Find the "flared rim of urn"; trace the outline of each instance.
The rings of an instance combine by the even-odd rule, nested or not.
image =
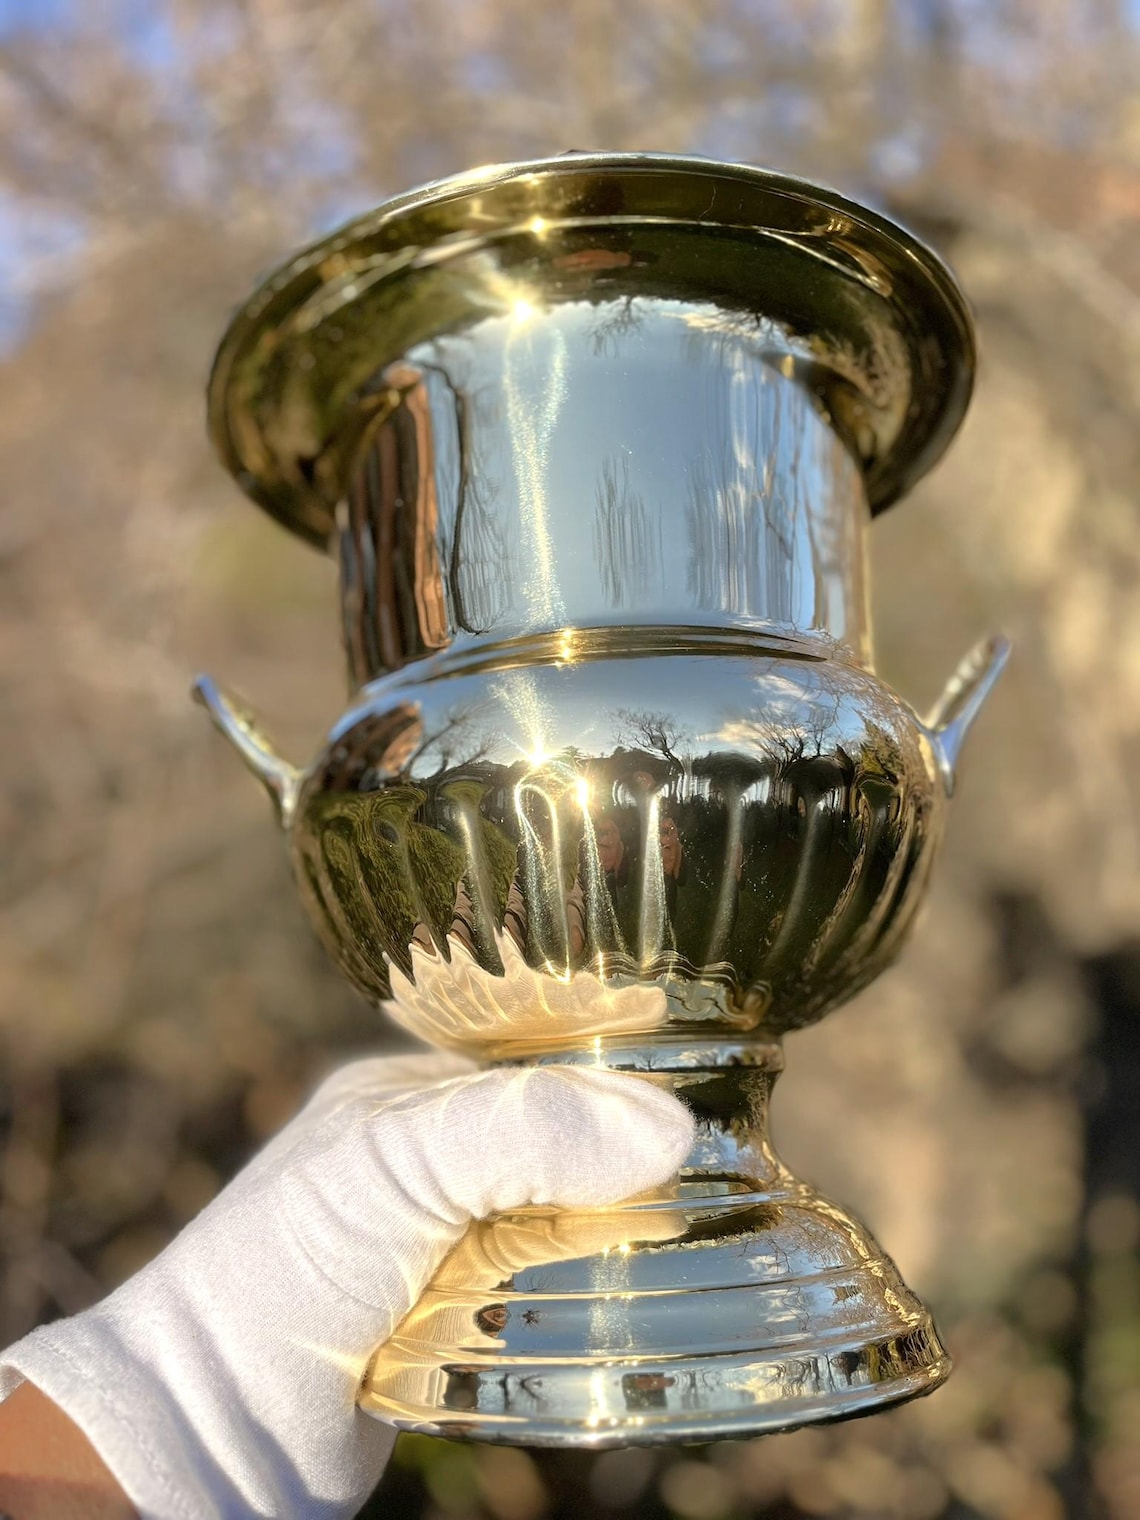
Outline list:
[[[861,460],[868,499],[877,513],[907,491],[940,457],[962,421],[974,382],[975,340],[968,304],[952,273],[938,255],[896,222],[824,186],[766,169],[690,156],[591,152],[488,166],[428,184],[387,201],[299,252],[260,285],[234,316],[217,351],[208,389],[209,431],[222,460],[247,495],[299,536],[322,548],[330,543],[343,484],[325,456],[335,454],[336,408],[346,397],[330,398],[328,384],[306,390],[303,371],[314,369],[315,343],[369,321],[368,293],[410,271],[469,257],[513,237],[541,242],[606,228],[612,237],[633,238],[639,230],[687,228],[703,235],[714,302],[760,317],[783,300],[818,318],[813,334],[833,367],[862,344],[889,423],[868,423],[869,439]],[[749,255],[781,258],[782,279],[748,283]],[[360,400],[360,386],[345,376],[347,399]],[[596,274],[613,284],[615,274],[598,259]],[[447,315],[440,311],[439,332],[447,330]],[[888,350],[899,362],[882,363]]]

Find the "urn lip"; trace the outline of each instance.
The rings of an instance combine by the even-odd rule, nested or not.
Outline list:
[[[809,332],[832,371],[855,370],[868,409],[855,402],[867,440],[858,450],[871,511],[886,509],[936,463],[959,427],[972,392],[976,352],[970,308],[953,274],[939,256],[897,223],[827,187],[770,170],[698,157],[645,153],[570,153],[557,157],[491,165],[431,183],[387,201],[303,249],[261,284],[231,319],[217,352],[207,390],[209,432],[222,461],[246,494],[292,531],[320,548],[328,547],[345,483],[338,474],[338,435],[375,371],[353,377],[328,364],[329,345],[374,319],[361,304],[366,294],[410,271],[471,257],[513,238],[535,240],[605,229],[618,238],[670,227],[707,234],[712,303],[727,312],[786,321],[778,308],[791,283],[803,335],[803,312],[818,313],[818,328]],[[740,245],[777,251],[792,279],[748,294],[741,276]],[[384,363],[403,352],[397,339]]]

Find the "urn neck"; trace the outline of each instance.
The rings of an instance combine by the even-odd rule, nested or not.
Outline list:
[[[511,308],[414,347],[376,375],[339,519],[345,641],[354,685],[441,650],[574,629],[657,627],[744,629],[807,642],[863,665],[870,661],[864,563],[868,506],[854,446],[826,416],[803,349],[773,321],[737,318],[711,306],[648,297],[601,299],[533,308],[521,294]]]

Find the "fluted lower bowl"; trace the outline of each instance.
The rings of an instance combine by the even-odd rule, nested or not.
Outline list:
[[[870,980],[890,960],[918,903],[944,802],[933,752],[915,715],[874,676],[850,663],[735,637],[665,629],[653,653],[623,650],[620,630],[608,630],[590,659],[553,646],[512,664],[509,649],[423,662],[366,689],[301,785],[290,836],[302,893],[326,942],[356,985],[420,1037],[487,1055],[569,1044],[600,1034],[680,1028],[780,1031],[812,1022]]]

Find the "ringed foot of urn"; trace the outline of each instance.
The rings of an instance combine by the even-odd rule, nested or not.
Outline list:
[[[503,1443],[584,1448],[744,1437],[862,1414],[931,1391],[947,1377],[951,1365],[926,1308],[906,1287],[892,1262],[857,1221],[786,1171],[767,1139],[767,1101],[782,1058],[778,1044],[694,1045],[676,1039],[540,1058],[599,1062],[671,1088],[698,1115],[698,1140],[678,1180],[660,1193],[602,1213],[530,1208],[476,1224],[447,1259],[416,1307],[372,1358],[359,1402],[368,1414],[419,1433]]]

